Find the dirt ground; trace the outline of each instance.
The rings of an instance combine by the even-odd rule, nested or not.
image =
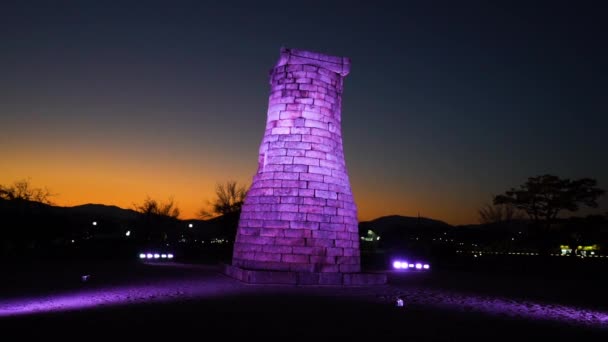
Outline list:
[[[6,267],[0,289],[0,330],[4,336],[56,338],[71,337],[82,339],[135,336],[137,340],[183,337],[203,339],[207,336],[313,337],[345,336],[372,338],[399,337],[414,341],[503,341],[543,339],[577,341],[593,341],[608,340],[608,299],[603,284],[583,284],[546,278],[444,271],[412,272],[389,272],[389,284],[382,286],[348,288],[312,286],[247,285],[224,276],[219,265],[199,265],[172,263],[114,263],[36,263]],[[403,299],[404,307],[395,306],[398,298]],[[82,275],[90,275],[85,282]]]

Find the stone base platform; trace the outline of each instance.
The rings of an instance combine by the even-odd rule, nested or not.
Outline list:
[[[309,272],[271,271],[245,269],[230,265],[224,265],[224,274],[243,282],[251,284],[275,284],[298,285],[326,285],[349,286],[359,286],[382,285],[387,284],[387,275],[383,273],[331,273]]]

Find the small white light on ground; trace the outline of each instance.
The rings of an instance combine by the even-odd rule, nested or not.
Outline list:
[[[403,299],[399,298],[398,298],[396,302],[396,306],[398,307],[402,307],[404,306],[404,302]]]
[[[193,228],[193,224],[191,223],[189,223],[188,227],[191,228]]]
[[[93,226],[96,226],[97,224],[96,220],[95,222],[94,220],[92,223]]]
[[[149,259],[153,258],[153,255],[150,253],[149,253],[145,256]]]
[[[139,253],[139,258],[141,259],[145,259],[146,258],[146,254],[141,253],[140,255]]]
[[[167,255],[165,254],[161,254],[161,258],[163,258],[163,259],[167,258]]]
[[[169,254],[166,256],[170,259],[171,259],[175,256],[173,254]]]
[[[88,280],[90,276],[91,275],[83,275],[82,277],[81,275],[81,280],[84,282],[88,281]]]
[[[156,259],[160,258],[160,255],[158,254],[154,254],[154,258]]]
[[[127,230],[125,234],[128,238],[129,237],[131,233],[129,229],[128,232]]]

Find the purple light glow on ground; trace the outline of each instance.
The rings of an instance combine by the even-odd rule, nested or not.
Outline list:
[[[119,286],[111,286],[86,289],[78,289],[68,293],[57,293],[10,299],[0,299],[0,317],[6,317],[68,311],[91,309],[109,306],[115,306],[157,302],[164,302],[187,299],[211,297],[217,298],[226,295],[247,293],[247,289],[241,288],[231,280],[219,275],[212,275],[205,278],[195,278],[179,279],[166,281],[148,282],[144,284],[127,284]]]
[[[555,321],[574,325],[578,325],[608,329],[608,312],[558,304],[537,302],[529,300],[523,300],[490,296],[481,296],[461,294],[442,290],[419,288],[411,288],[404,291],[399,297],[405,300],[406,306],[411,305],[429,306],[445,310],[454,310],[464,312],[476,312],[491,315],[498,315],[506,317],[530,320],[542,320]]]
[[[246,285],[223,275],[213,268],[178,264],[144,265],[146,274],[151,274],[151,278],[137,278],[126,281],[124,285],[109,284],[105,285],[100,283],[68,292],[10,298],[0,298],[0,318],[67,311],[88,310],[112,306],[122,306],[146,303],[160,303],[176,301],[225,298],[233,296],[248,296],[269,295],[275,297],[286,295],[306,296],[310,295],[329,298],[345,298],[354,303],[370,302],[393,307],[395,302],[392,298],[396,296],[404,301],[404,311],[413,306],[426,310],[455,311],[465,314],[470,312],[531,321],[553,321],[578,326],[608,329],[608,312],[562,304],[487,295],[473,295],[426,287],[400,284],[397,278],[390,286],[374,287],[356,287],[352,288],[313,286],[292,286],[274,285],[266,286]],[[444,279],[440,273],[433,273],[432,277],[439,283]],[[404,278],[416,273],[402,274]],[[385,298],[382,303],[377,303],[380,297]]]

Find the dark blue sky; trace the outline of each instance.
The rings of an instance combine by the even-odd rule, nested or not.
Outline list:
[[[281,45],[351,57],[353,65],[343,95],[343,134],[347,164],[361,220],[388,214],[423,215],[455,223],[476,222],[476,209],[493,195],[524,182],[528,176],[550,173],[563,177],[592,177],[608,188],[608,163],[605,133],[608,128],[607,11],[590,2],[552,2],[374,1],[361,6],[351,2],[153,1],[3,1],[0,5],[0,151],[0,185],[28,176],[35,185],[47,185],[59,194],[55,201],[68,205],[95,202],[127,206],[148,196],[174,196],[187,218],[211,196],[215,182],[230,178],[249,183],[257,166],[257,150],[264,130],[268,90],[268,71],[276,62]],[[121,188],[121,195],[107,190]],[[601,210],[608,210],[606,199]]]

